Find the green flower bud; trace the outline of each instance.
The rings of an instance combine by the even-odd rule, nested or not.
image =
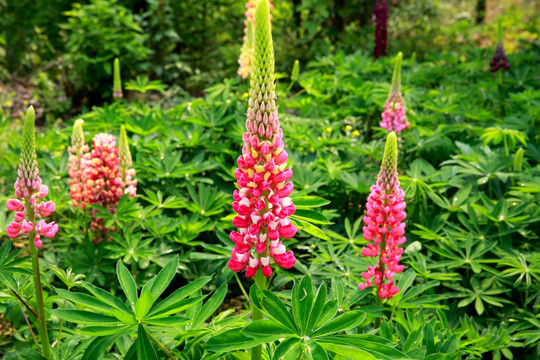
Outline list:
[[[113,89],[113,96],[115,99],[119,99],[123,97],[121,80],[119,59],[115,57],[114,64],[114,68]]]
[[[298,80],[299,72],[299,60],[295,60],[292,71],[291,75],[291,79],[294,83],[295,82]]]
[[[118,155],[120,163],[120,166],[127,168],[131,166],[132,164],[132,159],[129,147],[127,134],[124,126],[122,124],[120,131],[119,148]]]

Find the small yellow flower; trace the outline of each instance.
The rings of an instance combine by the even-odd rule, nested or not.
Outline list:
[[[29,103],[28,100],[24,99],[23,102],[24,105],[27,105]]]
[[[351,134],[353,137],[359,136],[359,134],[360,134],[358,130],[353,131]]]
[[[18,115],[19,115],[22,119],[25,115],[23,111],[19,111]]]
[[[319,136],[317,139],[319,140],[317,141],[322,141],[322,137]]]
[[[325,132],[330,133],[332,132],[332,128],[328,127],[326,129],[325,127]]]
[[[346,131],[351,131],[352,130],[352,126],[351,125],[347,125],[345,128]]]
[[[60,145],[60,149],[63,149],[61,150],[65,149],[65,145]]]
[[[3,106],[7,107],[11,107],[13,104],[11,101],[7,100],[3,102]]]

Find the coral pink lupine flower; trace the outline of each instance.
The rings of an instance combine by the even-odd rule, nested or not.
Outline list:
[[[378,296],[382,299],[388,299],[397,293],[399,289],[394,283],[393,278],[395,273],[402,272],[404,267],[398,264],[404,249],[400,247],[406,240],[404,233],[405,225],[402,221],[406,218],[404,196],[397,175],[397,139],[395,133],[391,132],[387,139],[383,161],[376,185],[372,185],[366,206],[367,214],[363,219],[365,224],[363,228],[364,238],[373,243],[368,243],[366,248],[362,249],[362,255],[366,257],[374,257],[379,259],[375,267],[369,266],[367,271],[361,275],[365,281],[358,285],[361,290],[371,286],[376,286]]]
[[[82,175],[84,187],[82,191],[83,199],[82,207],[85,208],[85,204],[97,204],[103,206],[112,214],[115,212],[117,203],[120,199],[124,192],[124,188],[120,173],[118,153],[118,149],[116,146],[116,138],[109,134],[102,133],[96,135],[93,139],[93,148],[90,154],[90,158],[83,169]],[[107,237],[107,232],[115,229],[107,229],[103,219],[93,216],[99,211],[91,209],[92,220],[91,224],[93,232],[95,235],[94,242],[98,243]]]
[[[396,62],[394,70],[391,88],[389,96],[384,106],[384,110],[382,114],[382,121],[379,125],[390,132],[394,131],[394,132],[398,133],[410,126],[406,119],[404,102],[401,93],[401,67],[402,53],[400,52],[396,58]]]
[[[18,171],[18,177],[14,186],[17,199],[11,199],[7,201],[7,209],[15,212],[14,221],[10,222],[6,229],[6,234],[12,239],[28,237],[35,230],[33,241],[34,246],[38,248],[42,246],[41,235],[51,238],[58,232],[58,226],[55,222],[47,223],[42,219],[49,216],[55,211],[55,205],[52,201],[42,202],[43,198],[48,194],[48,188],[43,184],[39,174],[35,150],[35,142],[34,127],[35,115],[33,107],[30,107],[27,112],[23,130],[22,149]],[[36,225],[34,230],[34,221],[38,221]]]
[[[230,233],[230,238],[236,244],[228,265],[231,270],[237,272],[246,269],[246,277],[254,277],[259,268],[264,276],[270,277],[272,273],[271,261],[283,268],[288,269],[295,265],[296,259],[292,251],[287,251],[280,238],[290,239],[296,234],[297,230],[288,217],[296,210],[289,196],[293,189],[292,183],[287,182],[292,176],[292,171],[286,163],[288,157],[282,139],[283,133],[279,125],[276,103],[274,64],[274,58],[270,24],[268,3],[263,1],[257,9],[254,62],[246,124],[247,131],[243,137],[244,145],[242,150],[243,155],[238,158],[238,168],[234,173],[239,189],[234,192],[233,210],[238,214],[233,220],[233,225],[239,229]]]

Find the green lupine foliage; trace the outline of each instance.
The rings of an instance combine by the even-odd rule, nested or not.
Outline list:
[[[27,110],[23,130],[21,152],[19,168],[22,171],[24,180],[30,179],[31,180],[36,180],[38,173],[38,167],[37,158],[35,150],[35,113],[34,109],[31,105]]]
[[[255,97],[262,93],[262,96],[265,101],[270,101],[275,100],[275,89],[274,56],[273,43],[271,31],[269,5],[268,0],[260,0],[257,4],[255,16],[255,46],[253,62],[253,71],[251,77],[251,91],[256,90],[255,94],[251,93],[251,97]]]
[[[119,149],[118,154],[120,162],[120,165],[124,167],[130,167],[132,164],[132,159],[129,147],[128,139],[126,131],[124,126],[122,125],[120,130]]]
[[[401,91],[401,76],[402,58],[402,54],[403,53],[399,52],[395,60],[395,65],[393,74],[391,88],[391,92],[390,90],[391,95],[399,95]]]
[[[71,140],[71,144],[78,153],[79,149],[85,145],[85,141],[83,127],[84,120],[80,119],[77,119],[74,125]]]

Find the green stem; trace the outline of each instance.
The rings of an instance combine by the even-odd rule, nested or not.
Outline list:
[[[62,331],[63,321],[62,319],[60,320],[58,336],[56,343],[56,349],[58,354],[60,354],[60,344]],[[62,309],[65,309],[66,304],[67,300],[64,300],[63,306]],[[68,291],[70,290],[68,287]]]
[[[147,334],[151,340],[155,342],[158,346],[170,359],[174,360],[178,360],[160,341],[155,337],[151,333],[150,331],[146,331]]]
[[[258,287],[262,290],[266,290],[268,284],[263,274],[261,269],[259,269],[256,274],[254,280]],[[252,349],[251,360],[261,360],[262,352],[262,345],[258,345]],[[261,320],[263,315],[261,311],[252,303],[252,321]]]
[[[52,357],[46,322],[44,304],[42,287],[37,249],[34,245],[34,239],[36,235],[35,229],[29,233],[29,243],[32,262],[34,286],[36,298],[39,327],[38,329],[41,340],[43,356],[48,360],[50,360]],[[26,208],[29,209],[28,214],[28,221],[35,225],[35,215],[32,206],[28,200],[26,203]]]
[[[237,273],[235,271],[234,273],[235,277],[237,281],[242,292],[248,301],[249,301],[250,305],[252,305],[251,300],[239,278]]]

